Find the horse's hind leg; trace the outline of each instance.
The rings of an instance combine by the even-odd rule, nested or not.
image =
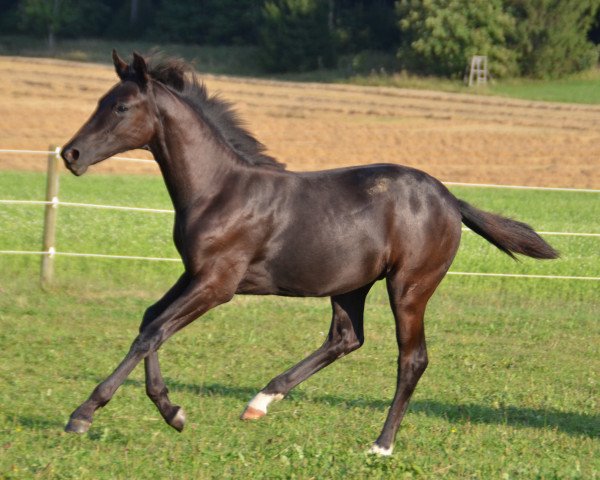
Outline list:
[[[363,315],[366,296],[372,283],[353,292],[331,298],[333,315],[328,337],[322,346],[310,355],[290,369],[270,381],[250,402],[241,416],[244,420],[260,418],[266,414],[268,405],[273,401],[282,399],[289,391],[310,376],[341,357],[360,347],[364,343],[363,324]]]
[[[416,386],[428,363],[424,327],[424,315],[427,302],[435,289],[445,274],[445,270],[436,274],[424,275],[416,281],[410,281],[397,274],[387,278],[387,286],[396,326],[396,333],[399,349],[397,383],[396,392],[381,433],[369,452],[381,455],[392,455],[395,437],[408,406],[410,398]]]

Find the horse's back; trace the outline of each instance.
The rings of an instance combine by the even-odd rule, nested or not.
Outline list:
[[[456,199],[441,182],[424,172],[410,167],[392,164],[376,164],[304,174],[300,174],[302,179],[296,211],[302,211],[311,218],[327,215],[326,221],[331,221],[333,225],[348,222],[354,227],[365,226],[373,234],[378,232],[386,237],[395,231],[403,236],[432,234],[445,223],[460,225],[460,215]]]

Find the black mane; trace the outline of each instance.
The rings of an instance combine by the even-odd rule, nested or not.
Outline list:
[[[203,82],[199,81],[192,67],[184,61],[179,59],[155,60],[151,59],[148,69],[149,76],[174,91],[199,113],[202,117],[237,155],[239,159],[251,165],[279,169],[285,169],[285,165],[265,153],[266,147],[253,136],[246,128],[231,103],[216,95],[209,95]]]

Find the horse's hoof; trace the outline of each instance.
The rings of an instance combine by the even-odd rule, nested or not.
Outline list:
[[[65,432],[72,433],[82,434],[87,432],[91,426],[91,422],[86,420],[80,419],[76,419],[71,418],[65,428]]]
[[[243,420],[255,420],[263,417],[267,414],[266,413],[265,411],[262,411],[250,406],[248,406],[242,414],[240,418]]]
[[[240,418],[243,420],[255,420],[264,417],[267,413],[267,409],[270,404],[275,401],[278,401],[284,398],[284,394],[280,393],[275,394],[265,393],[261,391],[250,401]]]
[[[382,447],[375,443],[374,443],[368,451],[368,454],[371,454],[379,456],[391,456],[393,451],[393,447],[387,448]]]
[[[176,412],[169,422],[167,423],[179,432],[181,432],[184,428],[186,420],[186,416],[184,410],[180,407],[176,407]]]

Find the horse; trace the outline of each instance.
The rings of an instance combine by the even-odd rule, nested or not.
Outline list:
[[[324,345],[288,370],[273,378],[247,405],[240,418],[250,420],[264,417],[271,402],[282,399],[290,390],[327,365],[361,347],[364,341],[363,316],[366,296],[374,283],[385,278],[399,348],[396,390],[382,430],[369,452],[385,456],[392,454],[395,438],[412,394],[428,363],[423,318],[428,300],[446,274],[459,247],[462,223],[514,259],[516,253],[539,259],[556,259],[559,254],[526,224],[478,209],[455,197],[440,181],[417,169],[393,164],[377,164],[311,172],[293,172],[265,152],[266,148],[242,124],[231,103],[209,94],[188,63],[178,59],[147,59],[135,52],[129,65],[113,49],[112,56],[119,82],[101,97],[93,114],[61,151],[66,168],[79,177],[91,166],[119,153],[138,148],[149,148],[160,168],[175,211],[173,239],[183,264],[183,273],[163,297],[145,311],[138,334],[121,363],[72,414],[64,430],[83,434],[90,428],[95,410],[106,405],[137,364],[144,360],[146,392],[168,425],[182,432],[186,418],[182,407],[172,404],[159,365],[158,348],[174,334],[211,309],[230,301],[235,294],[326,297],[331,298],[332,320]]]

